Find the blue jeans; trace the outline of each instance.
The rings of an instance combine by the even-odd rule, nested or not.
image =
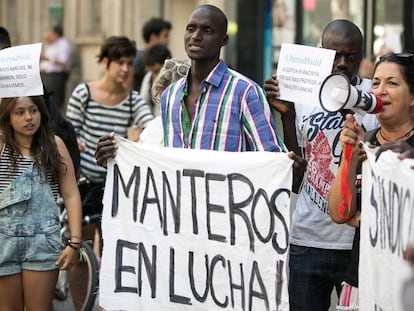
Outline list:
[[[314,248],[294,245],[290,245],[289,262],[289,282],[288,286],[290,306],[290,311],[327,311],[330,306],[330,300],[332,291],[335,285],[338,296],[341,288],[341,283],[344,279],[344,276],[351,260],[351,250],[333,250]]]

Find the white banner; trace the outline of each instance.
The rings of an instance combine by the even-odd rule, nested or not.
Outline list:
[[[290,220],[289,212],[292,177],[292,160],[284,153],[258,152],[226,152],[170,148],[135,143],[121,139],[118,143],[117,157],[109,163],[104,198],[103,220],[102,224],[104,245],[100,276],[99,304],[107,310],[289,310],[287,286],[287,260]]]
[[[42,44],[40,42],[35,44],[21,45],[0,50],[0,98],[26,96],[43,95],[43,86],[40,74],[39,63]]]
[[[403,253],[409,241],[414,244],[414,171],[409,167],[414,164],[414,160],[409,159],[402,161],[398,160],[396,153],[389,151],[383,153],[375,162],[375,150],[365,147],[369,160],[364,162],[363,169],[360,255],[359,277],[360,311],[370,310],[385,311],[402,311],[402,296],[403,284],[412,274],[412,270],[409,264],[403,258]]]
[[[280,92],[280,99],[293,102],[308,103],[320,107],[319,100],[319,92],[321,84],[328,75],[331,74],[336,51],[332,50],[301,45],[284,43],[282,45],[277,67],[277,76]]]

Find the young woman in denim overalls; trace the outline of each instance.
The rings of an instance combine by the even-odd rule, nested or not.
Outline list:
[[[0,103],[0,266],[0,310],[52,310],[53,295],[58,275],[58,269],[68,269],[77,260],[81,239],[81,204],[72,162],[69,154],[62,140],[53,134],[49,121],[47,108],[41,96],[2,99]],[[56,201],[59,192],[63,198],[68,212],[70,228],[72,236],[68,245],[62,252],[60,237],[60,226]]]

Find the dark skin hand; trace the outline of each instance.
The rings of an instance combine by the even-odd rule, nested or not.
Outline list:
[[[398,158],[401,160],[408,158],[414,158],[414,148],[409,145],[406,141],[402,140],[386,143],[380,146],[376,154],[376,161],[379,157],[384,151],[391,150],[397,153],[399,153]]]
[[[289,151],[287,155],[288,155],[288,157],[294,161],[293,165],[293,169],[296,170],[304,172],[306,170],[307,162],[306,160],[301,157],[297,155],[292,151]]]
[[[289,151],[288,153],[288,157],[293,160],[294,160],[293,167],[293,174],[292,191],[296,193],[298,193],[303,177],[304,173],[306,170],[307,165],[307,161],[303,158],[297,155],[293,151]]]
[[[407,246],[406,250],[404,251],[403,258],[412,264],[414,264],[414,244],[410,243]]]
[[[263,87],[266,93],[267,99],[270,105],[279,112],[282,116],[294,113],[294,106],[293,102],[286,101],[282,100],[279,99],[280,93],[278,83],[278,81],[275,74],[273,76],[265,81]]]
[[[113,132],[108,134],[101,137],[100,137],[95,154],[95,157],[98,165],[106,168],[107,166],[107,160],[116,156],[116,152],[118,148],[115,140],[115,136]]]
[[[294,172],[294,177],[292,189],[295,193],[297,193],[301,184],[305,170],[306,170],[307,161],[299,156],[302,152],[297,142],[295,123],[296,114],[293,102],[279,100],[280,92],[276,75],[274,75],[265,81],[263,88],[265,91],[267,99],[271,107],[280,113],[283,127],[284,141],[288,149],[294,152],[296,158],[293,166]]]

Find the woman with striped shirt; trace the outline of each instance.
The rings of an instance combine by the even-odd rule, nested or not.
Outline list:
[[[83,215],[89,215],[102,213],[102,206],[103,190],[106,173],[105,169],[97,165],[95,158],[95,151],[100,137],[108,133],[112,133],[126,138],[128,133],[132,128],[136,131],[142,130],[153,117],[149,106],[136,91],[130,91],[124,86],[129,77],[133,72],[133,63],[136,53],[136,47],[127,37],[119,36],[113,36],[104,41],[98,56],[98,62],[106,69],[103,77],[99,80],[79,84],[74,90],[68,104],[67,117],[74,127],[78,138],[78,146],[81,153],[81,163],[80,168],[81,176],[86,177],[89,182],[79,186],[82,198]],[[84,227],[83,232],[85,239],[94,239],[96,224]],[[78,288],[70,288],[76,309],[79,309],[77,296],[81,296],[85,290]],[[78,279],[83,277],[81,262],[71,273],[71,279]],[[79,304],[84,300],[80,297]],[[91,199],[85,201],[86,196]],[[75,295],[74,290],[80,292]]]

